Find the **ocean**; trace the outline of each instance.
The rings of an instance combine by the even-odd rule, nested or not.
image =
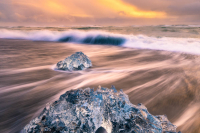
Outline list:
[[[200,45],[199,47],[200,39],[200,26],[190,25],[176,25],[172,26],[163,25],[159,26],[152,26],[134,27],[136,26],[128,27],[2,27],[0,30],[0,38],[17,39],[23,39],[37,41],[43,41],[64,42],[68,42],[84,44],[102,44],[119,45],[123,47],[126,47],[142,49],[164,50],[168,51],[181,52],[195,54],[200,54]]]
[[[20,26],[16,27],[0,27],[0,109],[0,132],[4,133],[11,132],[11,133],[20,132],[29,121],[38,116],[46,105],[58,99],[60,95],[69,90],[74,89],[90,87],[96,89],[99,85],[110,88],[111,84],[115,86],[117,90],[123,89],[133,104],[143,103],[151,114],[156,115],[167,115],[168,119],[174,124],[184,133],[196,133],[200,132],[200,63],[200,26],[196,25],[161,25],[157,26],[140,26],[118,27],[102,27],[98,26],[80,27],[24,27]],[[85,71],[69,72],[56,71],[53,69],[56,63],[79,51],[81,51],[89,57],[93,63],[93,67]]]

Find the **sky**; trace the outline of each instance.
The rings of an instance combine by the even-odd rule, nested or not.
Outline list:
[[[61,26],[94,25],[118,26],[133,25],[149,25],[172,24],[200,24],[200,0],[0,0],[0,26]]]

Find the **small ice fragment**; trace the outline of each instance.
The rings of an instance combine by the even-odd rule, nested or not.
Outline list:
[[[91,60],[86,55],[81,52],[75,52],[77,53],[73,54],[65,59],[66,60],[61,61],[57,63],[57,69],[62,70],[74,71],[75,70],[83,70],[88,68],[92,66]]]

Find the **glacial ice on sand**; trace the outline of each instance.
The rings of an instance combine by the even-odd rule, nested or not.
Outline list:
[[[157,116],[153,116],[148,112],[146,107],[142,104],[134,105],[130,102],[128,97],[121,89],[118,93],[114,86],[111,87],[111,89],[106,88],[100,87],[95,91],[89,88],[68,91],[64,94],[60,96],[59,100],[51,104],[44,109],[40,116],[32,120],[29,124],[25,126],[22,132],[25,133],[34,133],[47,132],[58,133],[56,132],[65,133],[95,133],[98,129],[103,127],[109,133],[176,133],[176,126],[169,122],[166,116],[161,115]]]
[[[70,71],[77,70],[83,70],[92,66],[91,60],[83,53],[81,52],[75,52],[77,53],[73,54],[62,61],[58,62],[57,65],[57,69],[62,70],[66,70]]]

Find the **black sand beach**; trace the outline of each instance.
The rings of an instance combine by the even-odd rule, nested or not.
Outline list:
[[[151,50],[142,50],[112,46],[92,45],[87,45],[64,43],[18,40],[0,39],[0,133],[6,133],[8,132],[13,133],[18,132],[35,117],[41,112],[47,103],[52,102],[58,99],[60,95],[69,90],[73,89],[91,87],[97,88],[99,85],[110,88],[111,84],[115,86],[117,90],[122,89],[129,97],[130,101],[134,104],[143,103],[148,109],[151,114],[156,115],[161,115],[166,114],[169,120],[174,124],[178,126],[178,129],[184,133],[195,133],[200,132],[200,56],[172,52]],[[92,61],[93,67],[87,70],[80,72],[68,72],[54,71],[53,67],[57,62],[78,51],[81,51],[87,55]]]

